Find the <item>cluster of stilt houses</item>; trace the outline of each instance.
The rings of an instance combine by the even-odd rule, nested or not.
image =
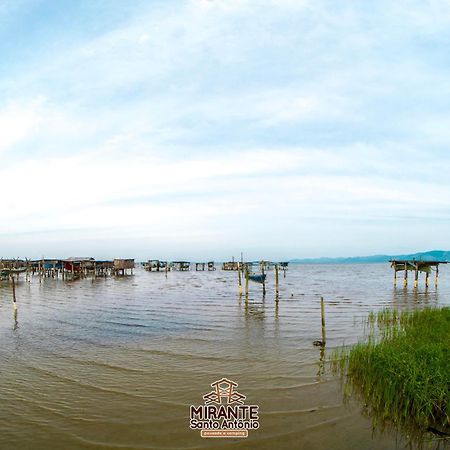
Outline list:
[[[6,280],[13,277],[17,279],[22,274],[27,277],[34,275],[45,277],[68,279],[91,277],[119,276],[132,275],[136,265],[135,259],[97,260],[92,257],[72,257],[64,259],[51,259],[45,258],[39,260],[21,259],[0,259],[0,279]],[[216,263],[212,261],[202,262],[178,261],[149,260],[141,264],[144,269],[151,272],[186,271],[217,271]],[[251,272],[272,270],[277,266],[281,271],[286,271],[288,267],[288,262],[275,263],[267,261],[249,262],[242,262],[230,261],[220,263],[221,269],[227,271],[247,270]]]
[[[132,275],[136,265],[134,259],[117,258],[113,260],[97,260],[92,257],[72,257],[65,259],[43,259],[38,260],[20,259],[0,259],[0,280],[17,279],[23,273],[27,278],[33,275],[37,275],[43,278],[47,277],[67,279],[72,279],[88,277],[99,277]],[[403,283],[406,288],[408,281],[408,272],[414,272],[414,287],[418,286],[420,272],[425,274],[425,284],[428,288],[430,275],[435,272],[435,284],[438,285],[439,271],[439,265],[448,263],[445,261],[390,260],[391,266],[394,270],[394,284],[397,280],[397,272],[403,272]],[[217,271],[216,263],[212,261],[202,262],[149,260],[140,264],[146,270],[150,272],[188,271],[192,270],[199,271]],[[219,266],[223,271],[236,271],[251,274],[260,273],[264,276],[265,272],[272,270],[283,272],[285,277],[289,262],[255,261],[233,261],[221,262]]]
[[[104,260],[96,260],[90,257],[73,257],[65,259],[43,259],[39,260],[3,259],[0,260],[0,279],[19,278],[20,274],[24,274],[26,278],[32,275],[37,275],[41,277],[47,277],[67,279],[80,278],[89,276],[98,277],[102,277],[114,275],[118,276],[131,275],[135,267],[135,263],[134,259],[115,259],[110,261]]]
[[[196,271],[213,271],[217,270],[215,261],[202,262],[176,261],[171,262],[158,260],[149,260],[142,265],[148,271],[169,271],[173,270],[180,271],[188,271],[193,269]],[[244,269],[248,269],[250,272],[256,270],[265,271],[274,270],[277,265],[281,271],[287,271],[289,262],[278,262],[260,261],[246,262],[230,261],[221,263],[222,270],[229,271],[236,271]]]

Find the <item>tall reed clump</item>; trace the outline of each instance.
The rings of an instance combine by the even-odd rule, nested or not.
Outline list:
[[[450,434],[450,404],[449,400],[450,382],[450,308],[430,308],[408,312],[399,312],[395,310],[384,310],[376,314],[372,312],[367,320],[368,332],[367,342],[357,344],[349,349],[342,349],[335,351],[332,360],[332,367],[344,376],[347,396],[354,387],[359,392],[376,424],[389,423],[412,434],[421,434],[432,431],[443,437]]]

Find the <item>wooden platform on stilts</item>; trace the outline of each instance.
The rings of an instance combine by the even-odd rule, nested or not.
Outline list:
[[[404,272],[403,281],[404,288],[408,283],[408,271],[414,272],[414,287],[417,288],[419,280],[419,272],[425,273],[425,286],[428,287],[429,285],[429,278],[432,271],[435,271],[435,282],[436,286],[438,285],[439,271],[439,264],[447,264],[447,261],[430,261],[408,260],[390,260],[391,266],[394,270],[394,285],[396,285],[397,277],[397,272]]]

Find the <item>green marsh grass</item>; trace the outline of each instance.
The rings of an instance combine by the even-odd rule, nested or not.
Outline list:
[[[430,308],[408,312],[386,309],[377,313],[370,313],[366,323],[367,340],[351,347],[335,350],[332,356],[332,368],[343,376],[346,397],[356,391],[362,398],[375,426],[393,425],[397,429],[405,432],[410,440],[423,441],[431,433],[439,439],[448,443],[450,432],[450,404],[449,400],[450,382],[450,308]]]

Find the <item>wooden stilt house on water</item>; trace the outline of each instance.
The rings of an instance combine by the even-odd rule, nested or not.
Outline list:
[[[231,271],[237,271],[239,268],[239,262],[233,261],[229,261],[227,262],[223,262],[222,265],[222,270]]]
[[[135,267],[135,260],[133,259],[120,259],[116,258],[113,263],[114,265],[113,271],[114,275],[118,275],[122,276],[129,275],[133,275],[133,270]]]
[[[59,259],[52,259],[47,258],[40,260],[32,262],[32,273],[34,274],[37,272],[40,276],[49,277],[53,278],[63,271],[64,267],[63,261]]]
[[[167,262],[168,261],[154,260],[148,260],[147,262],[143,263],[143,266],[145,270],[150,271],[166,271],[166,267],[169,271],[170,269]]]
[[[40,260],[29,261],[29,270],[33,275],[37,274],[41,277],[58,277],[60,274],[63,279],[72,279],[90,276],[106,276],[112,273],[113,266],[113,261],[99,260],[98,261],[91,257],[71,257],[66,259],[52,259],[44,258]]]
[[[94,270],[95,276],[104,277],[111,274],[114,268],[114,263],[113,261],[105,260],[94,261]]]
[[[63,266],[64,272],[69,274],[73,277],[87,276],[89,272],[94,272],[95,264],[95,259],[92,257],[71,257],[63,260]]]
[[[19,274],[27,271],[27,261],[22,260],[18,259],[0,259],[0,279],[5,280],[10,279],[13,277],[18,278]]]
[[[174,269],[174,270],[181,271],[189,271],[190,269],[190,262],[186,261],[175,261],[171,263],[173,264],[172,265]]]

